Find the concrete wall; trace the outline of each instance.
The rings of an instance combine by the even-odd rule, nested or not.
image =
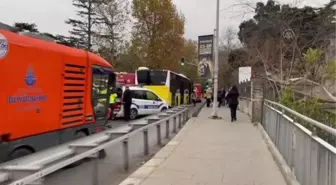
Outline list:
[[[263,106],[264,88],[264,79],[261,77],[256,77],[252,79],[250,88],[251,92],[249,96],[249,94],[242,95],[240,99],[239,107],[238,107],[240,111],[245,113],[249,115],[251,118],[252,123],[261,123],[262,121],[262,110]],[[242,87],[239,89],[243,89],[244,84],[242,82]],[[244,83],[248,83],[250,82],[246,82]]]
[[[251,99],[249,98],[243,98],[245,97],[239,99],[239,107],[238,107],[240,111],[247,114],[251,117],[252,115],[252,106]]]

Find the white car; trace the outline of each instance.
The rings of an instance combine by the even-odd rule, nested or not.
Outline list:
[[[140,87],[129,87],[130,90],[132,94],[132,102],[130,114],[130,119],[132,120],[136,118],[141,115],[146,115],[157,114],[157,113],[166,111],[168,109],[168,105],[166,101],[163,100],[157,95],[152,91],[148,89]],[[123,106],[121,106],[120,110],[116,110],[114,111],[115,117],[123,117],[124,113]],[[125,91],[125,87],[123,87],[123,92]]]

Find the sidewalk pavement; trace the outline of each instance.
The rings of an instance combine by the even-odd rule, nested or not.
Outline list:
[[[230,122],[229,109],[225,107],[219,109],[218,114],[224,119],[220,120],[213,120],[208,118],[211,114],[212,108],[208,108],[204,107],[198,117],[190,119],[180,132],[162,149],[150,160],[135,172],[127,179],[120,184],[123,185],[206,185],[285,185],[286,183],[270,153],[266,145],[258,128],[251,124],[247,115],[237,112],[238,122]]]

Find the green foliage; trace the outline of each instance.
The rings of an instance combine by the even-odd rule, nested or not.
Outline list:
[[[316,64],[317,61],[320,60],[321,57],[323,52],[319,49],[315,49],[309,48],[306,53],[303,54],[303,57],[305,61],[306,61],[308,65],[307,67],[312,67],[312,65]]]
[[[336,59],[334,60],[333,60],[327,64],[326,68],[327,76],[329,79],[334,79],[332,80],[336,79]]]
[[[75,47],[77,42],[77,41],[75,38],[63,36],[64,35],[54,35],[50,33],[40,33],[36,24],[34,23],[19,22],[15,22],[13,26],[14,31],[17,32],[26,32],[39,33],[48,37],[54,40],[56,43],[64,45],[71,47]]]
[[[258,2],[255,7],[255,13],[254,17],[241,23],[239,27],[238,38],[246,48],[249,54],[249,65],[253,67],[264,66],[267,71],[273,74],[278,73],[281,65],[283,70],[284,79],[300,75],[308,71],[306,65],[312,65],[318,66],[321,61],[310,57],[307,64],[301,54],[306,52],[309,48],[320,48],[324,49],[326,45],[326,39],[330,38],[334,35],[336,30],[335,19],[335,8],[336,1],[331,1],[323,7],[318,8],[307,6],[301,7],[297,7],[286,4],[281,4],[273,0],[268,0],[266,3],[262,2]],[[294,36],[291,40],[283,38],[283,32],[289,28],[294,32]],[[308,51],[317,53],[310,53],[317,58],[323,53],[321,51],[312,50]],[[317,72],[320,72],[321,68],[314,68],[314,70],[308,70],[314,73],[310,76],[315,76]],[[322,79],[319,76],[318,80]],[[310,62],[316,62],[313,64]]]
[[[39,32],[36,24],[34,23],[17,22],[16,22],[15,22],[13,26],[17,32],[21,32],[26,31],[30,32],[37,33]]]
[[[322,118],[320,113],[321,113],[322,104],[318,102],[318,99],[316,98],[305,98],[298,100],[300,99],[295,99],[295,94],[292,89],[286,88],[281,97],[280,102],[284,105],[308,117],[315,119],[320,119]]]
[[[156,69],[167,69],[175,71],[180,67],[177,63],[183,56],[184,40],[183,36],[184,32],[184,17],[180,14],[171,0],[132,0],[132,14],[135,20],[132,38],[132,45],[133,49],[139,57],[145,66]]]
[[[267,3],[259,2],[256,4],[255,15],[252,19],[242,22],[239,27],[239,31],[238,35],[241,42],[247,45],[260,45],[266,40],[274,40],[274,42],[278,42],[284,29],[291,28],[295,33],[297,37],[297,44],[301,47],[303,52],[310,47],[315,48],[322,46],[325,36],[335,32],[335,23],[332,22],[335,20],[334,13],[335,9],[333,7],[336,1],[332,1],[322,8],[315,8],[307,6],[301,8],[293,7],[288,4],[281,4],[277,3],[273,0],[268,0]]]
[[[230,66],[233,70],[238,70],[239,67],[242,67],[246,65],[248,60],[248,54],[246,50],[242,48],[238,48],[231,51],[228,56],[228,62]]]
[[[336,116],[335,114],[324,111],[323,110],[323,103],[319,102],[320,101],[316,98],[310,98],[306,97],[302,99],[296,99],[295,94],[293,90],[289,88],[288,88],[283,91],[283,92],[280,98],[280,103],[289,108],[296,111],[297,112],[310,118],[318,121],[332,127],[336,128]],[[310,124],[301,121],[297,119],[295,121],[301,124],[316,134],[323,139],[330,142],[334,142],[334,138],[327,133],[320,129],[315,128],[315,127]]]
[[[191,40],[186,40],[185,38],[184,43],[184,45],[182,50],[183,52],[183,60],[184,58],[183,64],[185,65],[182,65],[182,59],[181,62],[181,67],[176,70],[176,71],[185,75],[191,79],[195,82],[197,81],[198,75],[197,66],[196,68],[198,55],[197,50],[197,41]]]

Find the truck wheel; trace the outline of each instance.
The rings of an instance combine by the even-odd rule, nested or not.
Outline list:
[[[12,152],[11,153],[8,157],[8,160],[12,160],[18,158],[29,155],[35,152],[31,150],[32,149],[26,148],[22,147],[24,148],[18,148],[16,149]]]
[[[79,139],[87,136],[87,134],[83,131],[79,131],[75,133],[75,139]]]
[[[130,119],[133,120],[137,118],[138,114],[137,110],[133,108],[130,110]]]

